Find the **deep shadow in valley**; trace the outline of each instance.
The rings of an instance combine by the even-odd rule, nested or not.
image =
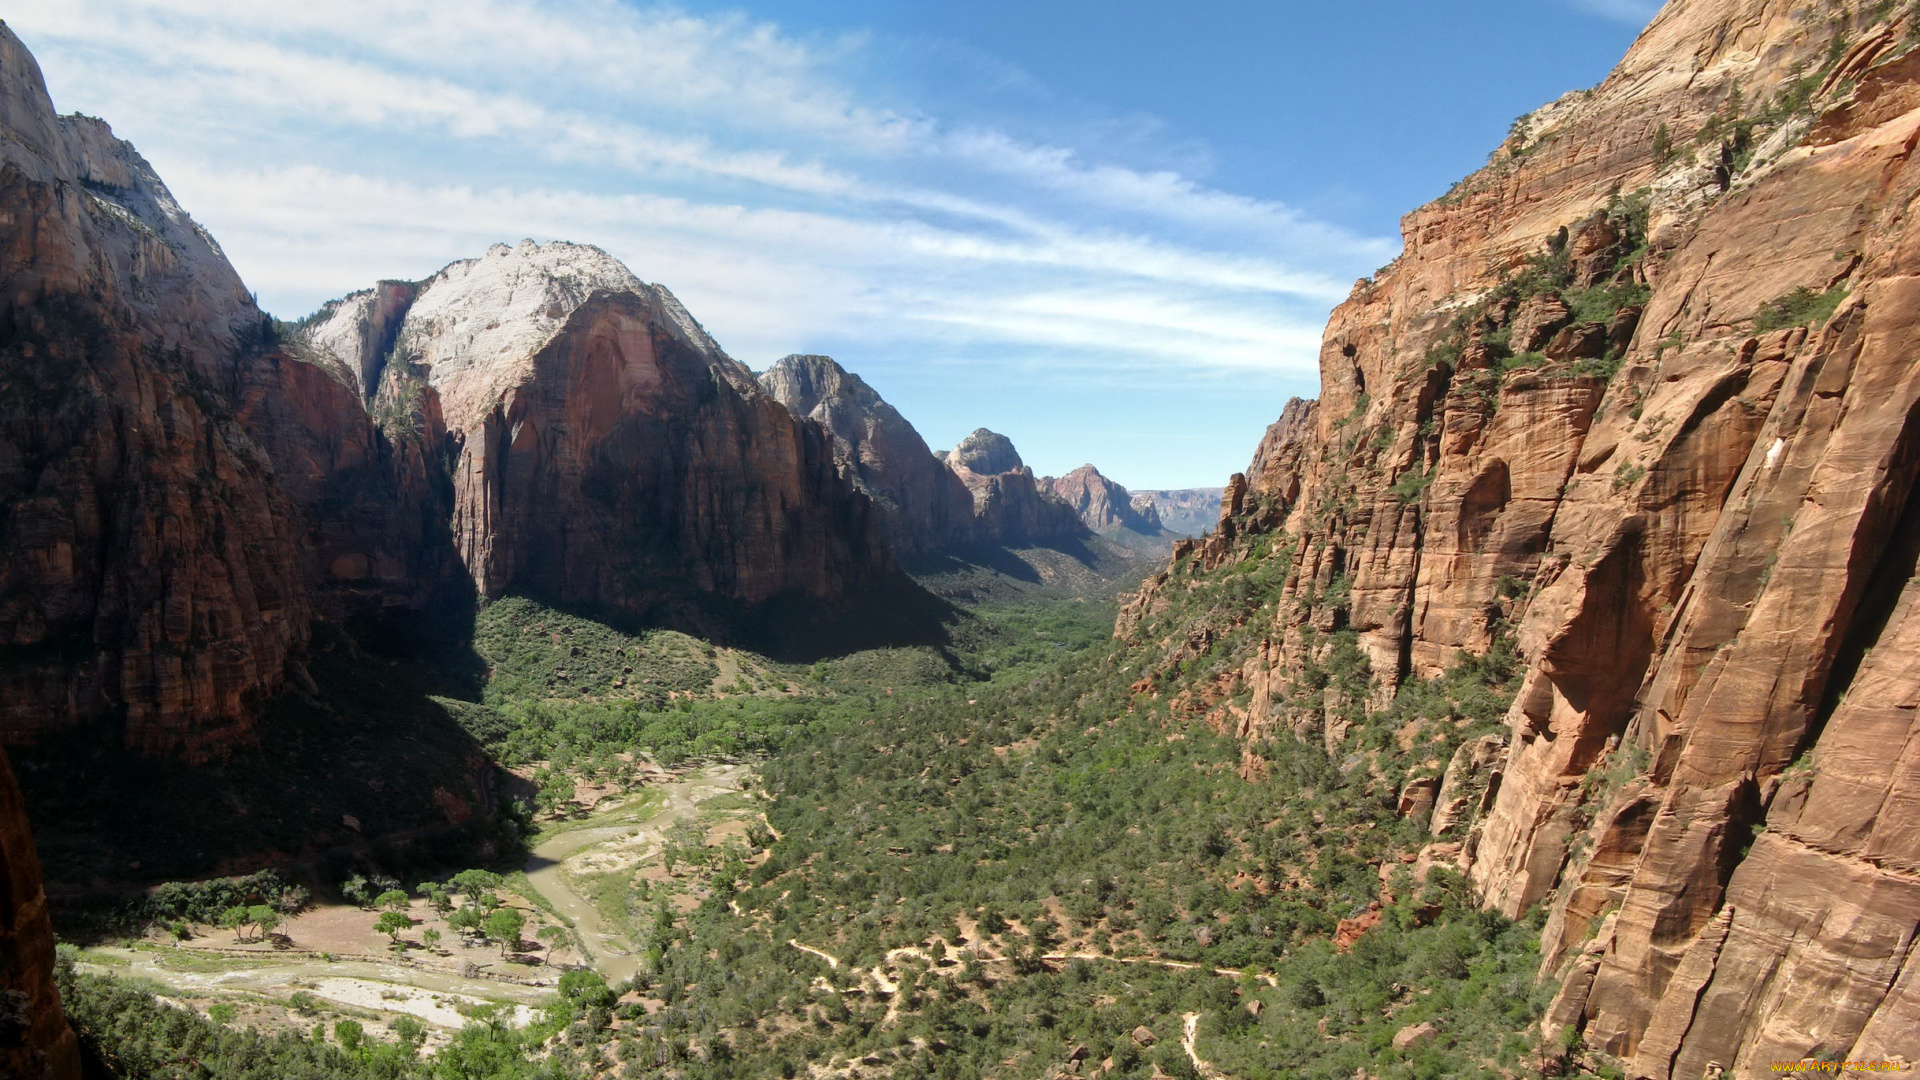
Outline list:
[[[466,864],[498,857],[519,845],[494,764],[471,730],[468,715],[485,681],[485,664],[472,647],[474,608],[469,596],[435,604],[429,614],[402,611],[352,617],[340,625],[316,621],[307,654],[292,665],[291,689],[264,705],[256,722],[200,761],[142,754],[126,747],[118,722],[109,720],[46,734],[33,744],[9,749],[33,820],[50,894],[58,900],[105,895],[158,882],[285,868],[317,882],[338,881],[356,864]]]
[[[486,694],[491,662],[476,648],[476,603],[468,593],[423,613],[400,610],[315,625],[312,644],[293,670],[292,689],[264,706],[258,721],[206,760],[191,763],[127,749],[118,722],[106,721],[53,732],[10,751],[33,818],[51,895],[72,914],[149,885],[278,868],[324,889],[358,869],[477,865],[521,857],[513,779],[490,754],[511,722]],[[845,661],[849,672],[908,670],[940,682],[985,677],[973,655],[986,643],[1025,634],[982,613],[1011,605],[1106,598],[1138,578],[1146,564],[1096,538],[1035,548],[976,547],[924,558],[834,606],[796,595],[747,609],[708,598],[658,619],[548,605],[546,609],[636,635],[672,629],[715,644],[747,650],[799,677],[804,666]]]

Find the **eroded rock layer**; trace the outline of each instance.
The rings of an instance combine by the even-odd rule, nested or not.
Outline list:
[[[1761,1074],[1772,1060],[1920,1059],[1920,976],[1910,958],[1920,915],[1920,804],[1909,798],[1920,753],[1911,611],[1920,520],[1920,382],[1910,356],[1920,332],[1920,237],[1909,210],[1920,191],[1920,63],[1913,15],[1902,5],[1772,0],[1672,0],[1606,83],[1526,117],[1486,168],[1404,221],[1405,251],[1335,311],[1322,349],[1322,398],[1290,405],[1226,495],[1221,525],[1127,605],[1117,632],[1138,639],[1188,579],[1272,559],[1285,601],[1245,667],[1253,705],[1231,707],[1235,686],[1214,694],[1250,740],[1274,731],[1319,734],[1334,749],[1348,717],[1470,657],[1517,645],[1525,664],[1504,753],[1473,801],[1447,811],[1447,860],[1466,869],[1488,905],[1511,915],[1546,904],[1545,964],[1565,981],[1547,1021],[1648,1078]],[[1372,678],[1364,704],[1287,679],[1355,648]],[[1168,665],[1205,652],[1223,632],[1168,643]]]

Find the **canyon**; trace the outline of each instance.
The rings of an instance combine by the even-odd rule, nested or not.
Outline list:
[[[133,753],[205,763],[250,742],[269,703],[316,696],[317,643],[373,619],[456,623],[479,603],[510,598],[723,640],[786,612],[816,627],[904,587],[903,563],[969,545],[1060,546],[1121,535],[1172,557],[1118,611],[1118,700],[1239,741],[1239,777],[1263,779],[1282,739],[1315,748],[1341,772],[1392,780],[1391,818],[1414,821],[1415,846],[1377,861],[1383,899],[1338,921],[1340,950],[1356,947],[1392,900],[1394,872],[1460,874],[1487,912],[1539,922],[1540,977],[1556,986],[1539,1031],[1549,1065],[1618,1068],[1638,1080],[1763,1073],[1769,1061],[1920,1059],[1920,720],[1920,378],[1906,353],[1919,332],[1920,8],[1830,0],[1670,0],[1607,81],[1523,117],[1485,167],[1403,221],[1404,250],[1334,310],[1320,352],[1321,396],[1290,402],[1224,490],[1130,492],[1091,467],[1038,478],[1006,437],[982,428],[940,454],[866,382],[826,356],[791,355],[758,376],[727,355],[671,293],[594,247],[566,242],[502,244],[418,282],[380,282],[291,325],[262,314],[212,238],[186,215],[145,161],[98,120],[57,116],[28,50],[0,27],[0,744],[92,731]],[[52,989],[52,929],[22,800],[0,764],[1,1061],[20,1075],[77,1076],[77,1048]],[[1516,685],[1495,731],[1433,687],[1511,661]],[[1406,725],[1370,744],[1359,733],[1390,715]],[[1396,745],[1413,760],[1403,777],[1381,764]]]

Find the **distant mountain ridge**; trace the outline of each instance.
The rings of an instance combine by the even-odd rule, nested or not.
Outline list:
[[[843,476],[874,498],[889,538],[902,553],[922,553],[971,544],[1019,545],[1073,540],[1087,533],[1077,513],[1032,474],[1009,439],[982,427],[949,451],[933,452],[910,423],[861,379],[827,356],[795,355],[784,358],[759,376],[760,386],[797,416],[819,423],[833,438],[835,460]]]
[[[1131,493],[1136,505],[1143,503],[1149,504],[1165,529],[1180,537],[1197,537],[1218,525],[1225,488],[1215,487],[1185,489],[1142,490]]]

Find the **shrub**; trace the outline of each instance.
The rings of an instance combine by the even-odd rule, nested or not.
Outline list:
[[[1824,324],[1834,313],[1848,290],[1844,282],[1818,294],[1804,286],[1768,302],[1755,316],[1755,333],[1763,333],[1796,326]]]
[[[1400,475],[1389,490],[1404,503],[1412,504],[1419,501],[1424,491],[1431,483],[1434,475],[1433,471],[1420,469],[1416,467]]]

